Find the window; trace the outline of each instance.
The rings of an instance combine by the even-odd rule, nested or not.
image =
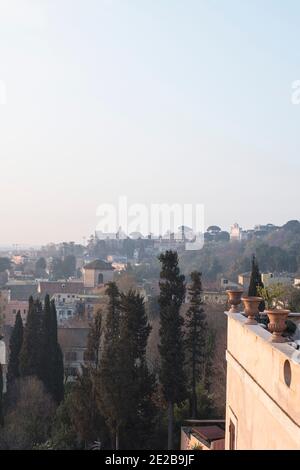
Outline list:
[[[13,308],[13,314],[16,314],[17,313],[15,308],[14,310]]]
[[[229,430],[229,450],[235,450],[235,437],[236,435],[235,430],[235,426],[231,420],[230,419]]]
[[[74,367],[68,367],[70,368],[65,368],[65,374],[68,378],[68,376],[73,376],[71,377],[77,376],[77,369]]]
[[[70,362],[71,361],[76,361],[77,359],[77,352],[75,351],[67,351],[65,354],[65,360]]]

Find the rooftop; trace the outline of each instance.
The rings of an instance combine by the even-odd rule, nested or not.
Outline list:
[[[192,432],[196,434],[199,438],[204,440],[205,441],[210,443],[210,442],[221,439],[224,439],[225,435],[225,430],[216,425],[212,425],[208,426],[200,426],[194,427],[192,428]]]
[[[57,294],[61,294],[65,293],[70,294],[80,294],[84,293],[84,286],[83,282],[79,281],[60,281],[56,282],[52,281],[39,281],[38,292],[44,297],[47,293],[51,296]]]
[[[113,270],[112,264],[104,260],[97,259],[99,260],[95,260],[85,265],[84,268],[86,270]]]

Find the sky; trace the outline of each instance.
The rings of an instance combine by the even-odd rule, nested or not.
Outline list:
[[[300,105],[292,102],[293,83],[300,79],[300,4],[297,0],[71,0],[0,0],[0,244],[35,244],[72,240],[80,242],[94,232],[98,222],[97,209],[101,203],[117,204],[120,196],[126,196],[129,204],[204,204],[205,226],[216,224],[227,230],[236,221],[245,229],[261,223],[283,224],[288,220],[298,218],[300,153]]]

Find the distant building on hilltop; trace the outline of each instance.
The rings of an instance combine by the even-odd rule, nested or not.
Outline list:
[[[106,261],[102,260],[96,260],[84,266],[83,270],[84,282],[84,288],[96,288],[100,286],[109,282],[113,281],[114,269],[111,264]]]
[[[262,273],[261,275],[264,286],[267,287],[273,284],[282,284],[288,286],[292,286],[294,281],[294,277],[292,275],[275,273]]]

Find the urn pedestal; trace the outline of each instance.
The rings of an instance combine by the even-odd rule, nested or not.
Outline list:
[[[270,342],[277,343],[282,343],[287,341],[282,335],[286,328],[286,321],[290,311],[285,309],[272,309],[265,311],[269,319],[268,329],[272,334],[272,338],[271,336]]]
[[[229,313],[240,313],[240,309],[237,307],[240,305],[242,296],[243,294],[243,290],[227,290],[228,300],[229,303],[231,307],[229,311]]]
[[[250,296],[246,296],[242,298],[242,301],[244,305],[245,315],[246,313],[247,319],[246,324],[251,325],[255,325],[258,323],[255,319],[256,315],[260,314],[259,313],[259,306],[262,300],[262,298],[260,297]]]

